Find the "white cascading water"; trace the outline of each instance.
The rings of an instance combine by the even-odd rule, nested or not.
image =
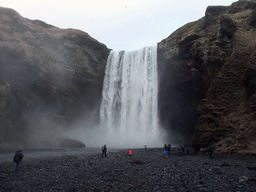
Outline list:
[[[162,146],[161,138],[159,138],[158,115],[158,87],[157,64],[157,46],[151,46],[135,51],[118,51],[120,52],[111,51],[108,57],[103,88],[103,98],[100,111],[101,125],[101,130],[110,140],[110,146],[131,147],[144,147],[145,143],[149,147]]]

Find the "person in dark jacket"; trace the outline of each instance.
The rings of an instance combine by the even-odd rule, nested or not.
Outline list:
[[[170,154],[171,146],[171,144],[168,144],[168,154]]]
[[[185,148],[184,144],[181,148],[182,152],[182,155],[185,155]]]
[[[107,157],[107,153],[106,155],[107,150],[106,143],[103,147],[102,145],[102,158],[104,154],[105,157]]]
[[[210,142],[209,144],[209,148],[208,149],[210,154],[210,158],[213,158],[214,151],[214,147]]]
[[[20,163],[21,163],[24,156],[22,152],[22,148],[20,146],[19,150],[15,153],[13,160],[16,164],[15,172],[19,172]]]

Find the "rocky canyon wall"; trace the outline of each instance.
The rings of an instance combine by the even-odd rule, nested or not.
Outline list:
[[[106,46],[89,36],[88,34],[78,30],[70,29],[60,29],[37,20],[31,20],[24,18],[13,10],[0,7],[0,98],[0,107],[2,113],[0,119],[0,145],[5,145],[6,142],[11,143],[23,143],[23,145],[31,145],[35,146],[40,142],[49,143],[47,138],[51,139],[52,134],[58,134],[57,127],[64,129],[69,127],[75,121],[80,118],[86,118],[90,119],[92,124],[98,120],[90,117],[97,117],[99,112],[105,68],[107,58],[110,51]]]
[[[168,136],[173,143],[178,145],[192,142],[194,148],[198,150],[207,146],[209,142],[213,142],[217,152],[224,153],[249,154],[256,154],[256,127],[256,104],[255,100],[256,86],[256,1],[238,1],[229,6],[212,6],[208,7],[203,18],[197,21],[184,25],[158,44],[159,100],[159,113],[161,126],[169,131]],[[110,51],[106,46],[94,39],[84,32],[72,29],[60,29],[37,20],[31,20],[24,18],[13,10],[0,7],[0,107],[1,111],[0,122],[0,147],[8,143],[21,143],[28,146],[35,146],[41,144],[47,146],[51,145],[52,135],[59,135],[59,129],[68,129],[73,126],[77,127],[81,118],[89,127],[98,121],[105,67],[108,55]]]
[[[256,122],[255,110],[256,84],[255,78],[256,70],[256,5],[255,1],[238,1],[229,6],[209,6],[205,13],[205,17],[195,22],[189,23],[182,27],[158,44],[158,62],[160,82],[159,101],[160,115],[162,126],[171,128],[171,139],[178,143],[183,143],[189,141],[193,137],[193,147],[198,150],[202,148],[207,147],[209,142],[214,143],[217,152],[225,153],[248,154],[256,154],[256,130],[255,126]]]

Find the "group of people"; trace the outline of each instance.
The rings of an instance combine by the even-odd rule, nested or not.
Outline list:
[[[189,146],[184,145],[182,146],[181,147],[181,152],[182,156],[185,155],[189,155],[190,150],[189,152]]]
[[[181,153],[182,157],[184,155],[189,155],[189,146],[183,145],[181,147]],[[171,146],[169,143],[168,147],[165,143],[164,148],[164,156],[167,158],[170,153]],[[208,149],[207,151],[209,152],[210,156],[210,158],[213,158],[214,156],[214,145],[213,147],[212,143],[209,143]]]
[[[107,150],[106,143],[103,147],[102,145],[102,153],[101,157],[107,157]],[[133,156],[132,150],[130,149],[129,148],[126,154],[128,156]]]
[[[24,156],[22,152],[22,148],[20,147],[18,151],[16,152],[12,161],[16,163],[15,172],[17,172],[19,171],[20,163],[21,163]],[[164,148],[164,154],[166,158],[167,158],[170,153],[171,149],[171,144],[166,145],[165,143]],[[208,151],[210,155],[210,158],[213,158],[214,152],[214,147],[210,142],[209,144]],[[106,143],[103,147],[102,145],[102,153],[101,157],[107,157],[107,150]],[[184,145],[181,147],[182,155],[185,155],[185,153],[189,154],[189,149],[187,149],[187,152],[185,152],[186,148]],[[130,149],[129,148],[126,154],[128,156],[133,156],[132,150]],[[146,149],[146,144],[145,146],[145,151]]]

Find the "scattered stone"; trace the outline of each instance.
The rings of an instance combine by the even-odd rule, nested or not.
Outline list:
[[[15,174],[11,171],[13,167],[12,163],[0,163],[0,170],[7,170],[0,173],[0,191],[96,191],[175,191],[225,191],[226,188],[229,191],[254,191],[256,187],[256,172],[253,170],[249,170],[244,166],[219,166],[227,162],[231,165],[247,165],[252,162],[256,162],[256,157],[250,157],[246,158],[237,156],[216,154],[216,160],[210,161],[208,155],[204,154],[186,156],[181,156],[179,152],[170,154],[170,158],[162,159],[162,149],[152,149],[148,148],[146,153],[141,149],[133,149],[134,157],[128,158],[124,156],[125,150],[121,150],[116,152],[108,152],[108,158],[101,159],[100,154],[100,149],[96,152],[89,154],[74,155],[70,154],[43,160],[34,160],[28,161],[25,157],[19,174]],[[237,175],[241,176],[238,181]],[[246,171],[250,177],[245,175]]]
[[[220,167],[226,166],[230,166],[230,164],[229,163],[225,161],[226,162],[222,162],[220,165]]]
[[[137,164],[140,165],[145,164],[145,163],[138,159],[134,159],[132,162],[133,164]]]
[[[247,169],[252,170],[256,170],[256,165],[250,165],[246,167]]]
[[[243,176],[239,179],[239,183],[243,183],[248,181],[250,179],[248,177],[244,176]]]

